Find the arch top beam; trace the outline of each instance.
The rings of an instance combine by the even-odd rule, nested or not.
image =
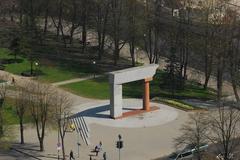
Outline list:
[[[114,84],[121,84],[130,82],[140,80],[142,80],[153,77],[156,72],[156,70],[158,67],[158,65],[156,64],[152,64],[148,65],[126,69],[121,70],[112,72],[109,73],[109,83]]]

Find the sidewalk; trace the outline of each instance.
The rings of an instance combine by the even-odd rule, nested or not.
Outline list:
[[[89,76],[81,78],[77,78],[64,81],[52,83],[53,86],[58,86],[72,83],[79,82],[92,79],[97,78],[103,76],[101,75],[97,75],[93,76]]]

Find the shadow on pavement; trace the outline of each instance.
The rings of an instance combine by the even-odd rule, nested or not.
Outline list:
[[[29,157],[16,151],[11,149],[12,150],[0,150],[0,160],[33,160],[33,158],[31,157]]]
[[[101,113],[104,112],[109,111],[110,109],[110,105],[102,105],[104,106],[99,106],[94,108],[88,109],[81,112],[77,113],[70,117],[72,118],[76,118],[81,116],[90,117],[100,118],[109,119],[111,118],[109,114],[105,113]]]
[[[24,156],[23,160],[27,159],[27,160],[29,159],[30,160],[34,159],[41,160],[46,158],[51,159],[58,159],[58,155],[54,154],[48,154],[44,152],[40,152],[39,147],[38,145],[34,144],[20,144],[16,143],[11,147],[11,151],[13,151],[13,152],[21,155]],[[19,160],[21,159],[18,159],[20,157],[18,156],[17,156],[17,160]],[[1,160],[1,151],[0,153],[0,160]]]
[[[93,108],[87,109],[83,111],[77,113],[71,116],[70,118],[73,118],[82,117],[80,116],[85,117],[91,117],[98,118],[109,119],[113,119],[110,117],[110,113],[107,111],[110,111],[110,105],[103,105],[101,106],[97,106]],[[137,109],[131,108],[125,108],[124,106],[123,111],[123,112],[126,111],[132,111]]]

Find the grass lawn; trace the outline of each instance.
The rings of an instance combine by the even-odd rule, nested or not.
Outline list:
[[[106,99],[109,98],[109,85],[106,77],[101,77],[93,79],[82,81],[81,82],[71,83],[66,85],[60,86],[67,90],[75,94],[90,98],[102,99]]]
[[[36,66],[32,67],[41,71],[41,75],[37,77],[40,81],[49,82],[49,83],[62,81],[80,77],[81,77],[87,74],[86,73],[76,72],[72,72],[67,70],[67,69],[56,66],[50,65],[52,66],[42,65],[41,66],[41,62],[39,62],[40,64],[37,69]],[[30,63],[26,58],[22,57],[16,57],[18,58],[22,61],[20,63],[16,63],[6,64],[5,66],[5,70],[11,73],[13,73],[19,75],[23,72],[26,71],[30,70]],[[9,54],[11,53],[8,49],[0,48],[0,59],[12,59],[14,58],[13,55]]]
[[[61,86],[63,88],[71,92],[84,97],[99,99],[108,99],[109,97],[109,86],[107,77],[100,77],[102,78],[98,78],[69,84]],[[210,90],[204,90],[201,86],[197,86],[199,85],[193,83],[187,82],[185,89],[176,91],[174,99],[184,99],[188,98],[197,99],[214,99],[216,94],[213,90],[209,89]],[[157,75],[154,79],[150,84],[150,86],[151,98],[156,97],[158,97],[173,98],[171,92],[167,89],[161,86],[161,79],[156,78],[157,77],[161,76],[162,72],[158,72]],[[123,96],[125,97],[136,98],[141,98],[143,94],[143,81],[138,81],[129,83],[123,85]]]

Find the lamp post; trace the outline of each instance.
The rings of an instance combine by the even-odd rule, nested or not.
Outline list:
[[[77,139],[78,143],[77,141],[78,151],[78,157],[79,159],[80,148],[80,144],[81,146],[79,139],[79,133],[77,132],[76,131],[77,135]],[[80,132],[80,127],[79,130]]]
[[[94,61],[92,62],[93,66],[94,77],[95,79],[96,71],[96,66],[95,68],[96,64],[96,61]]]
[[[138,54],[139,48],[137,46],[136,50],[136,54],[135,52],[136,56],[135,62],[138,63]]]
[[[123,147],[123,144],[122,137],[119,133],[118,138],[118,140],[116,144],[116,148],[120,149],[119,150],[119,160],[120,160],[121,156],[120,152]]]
[[[38,75],[37,71],[39,64],[38,62],[33,63],[35,64],[35,69],[36,77]]]
[[[59,117],[58,118],[58,139],[57,148],[58,156],[58,160],[60,159],[60,157],[59,153],[61,149],[60,136],[60,122],[61,124],[60,120],[61,121]]]

